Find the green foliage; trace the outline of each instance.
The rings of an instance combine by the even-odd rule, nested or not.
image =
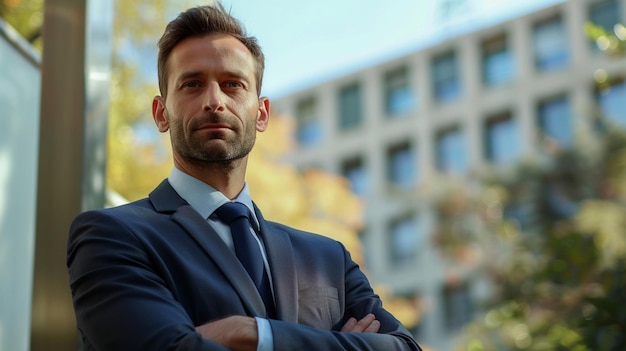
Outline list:
[[[511,350],[600,350],[614,351],[626,349],[626,252],[626,191],[624,186],[626,178],[626,132],[610,126],[597,130],[594,141],[550,156],[541,164],[521,165],[508,176],[494,175],[484,180],[485,190],[472,194],[455,192],[443,198],[438,211],[443,230],[438,235],[446,254],[457,252],[462,247],[471,247],[481,259],[475,268],[487,271],[493,283],[493,295],[485,304],[486,312],[466,328],[456,350],[506,351]],[[450,238],[451,229],[460,232]],[[449,255],[464,264],[459,256]]]
[[[587,36],[595,41],[598,48],[610,54],[614,54],[623,55],[626,51],[626,27],[622,24],[617,24],[614,26],[613,33],[608,32],[602,27],[589,22],[585,24],[584,31]]]
[[[108,140],[107,187],[119,193],[128,201],[143,197],[168,175],[171,168],[171,158],[166,137],[159,134],[153,122],[150,107],[154,96],[159,94],[157,85],[156,68],[157,42],[167,23],[174,15],[188,7],[190,1],[178,1],[175,8],[169,0],[144,0],[130,1],[116,0],[114,22],[110,114],[108,128]]]
[[[17,32],[37,49],[41,51],[42,45],[43,8],[43,0],[0,0],[0,17],[6,22],[14,28]]]

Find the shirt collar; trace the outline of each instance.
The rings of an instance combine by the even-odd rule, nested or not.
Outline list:
[[[171,185],[178,194],[192,206],[203,218],[207,218],[211,216],[215,210],[225,203],[230,201],[226,196],[211,186],[192,176],[183,172],[174,166],[168,179]],[[245,205],[249,210],[258,228],[259,223],[255,213],[247,182],[245,182],[242,190],[239,194],[233,201],[239,202]]]

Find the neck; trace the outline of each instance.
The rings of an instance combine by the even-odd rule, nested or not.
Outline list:
[[[174,163],[177,168],[183,172],[192,176],[204,182],[222,193],[228,198],[232,200],[238,196],[244,186],[246,169],[248,156],[243,158],[227,162],[196,162],[182,161],[176,158],[174,159]]]

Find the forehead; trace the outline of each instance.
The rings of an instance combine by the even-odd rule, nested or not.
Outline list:
[[[175,79],[179,75],[189,71],[222,70],[236,70],[243,74],[254,76],[255,68],[255,61],[251,53],[245,45],[237,39],[228,35],[212,35],[187,38],[176,45],[171,52],[168,62],[170,77]]]

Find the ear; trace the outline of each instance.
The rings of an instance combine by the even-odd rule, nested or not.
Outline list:
[[[256,131],[262,132],[266,130],[268,126],[270,117],[270,102],[269,98],[265,97],[259,97],[259,107],[256,122]]]
[[[168,115],[165,106],[164,98],[160,96],[155,96],[153,99],[152,108],[152,112],[154,121],[157,126],[158,130],[163,133],[168,131],[169,129]]]

